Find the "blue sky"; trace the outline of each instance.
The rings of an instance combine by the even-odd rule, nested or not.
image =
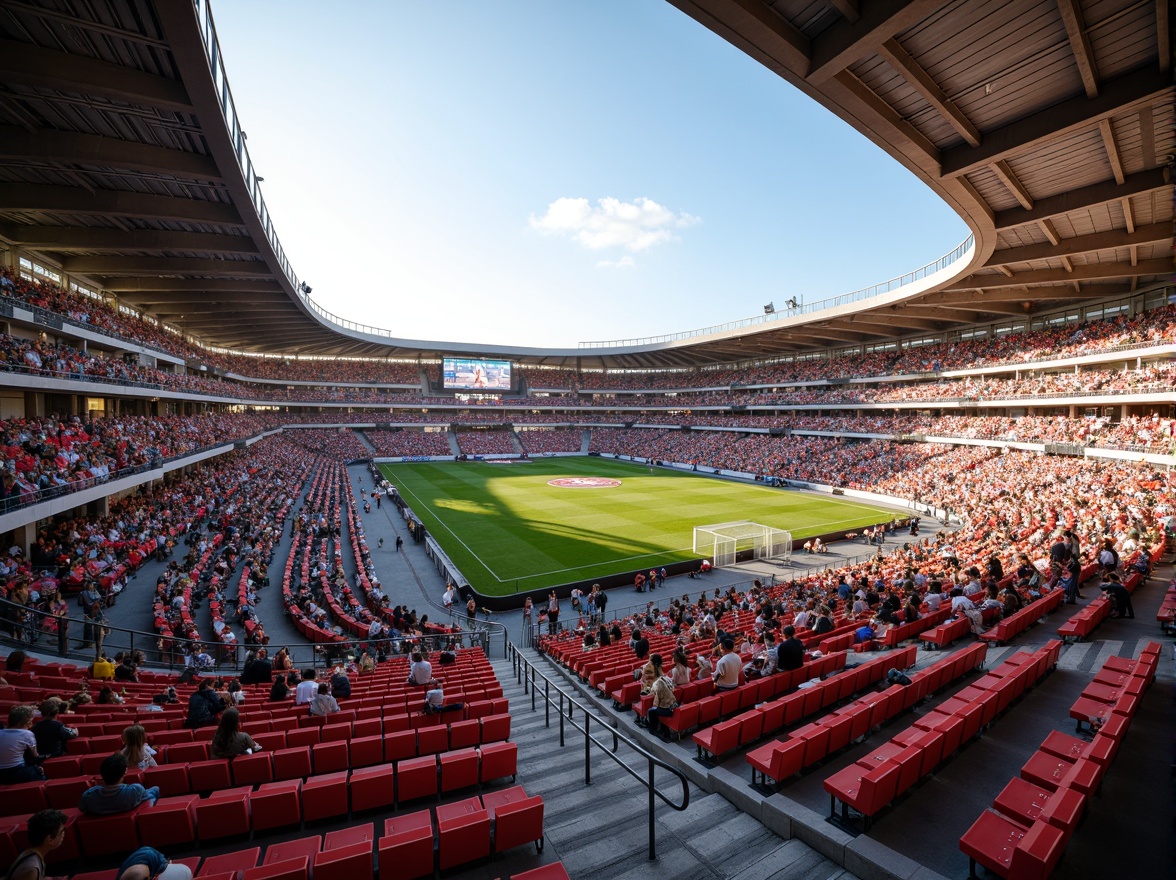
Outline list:
[[[748,317],[794,296],[807,303],[886,280],[937,258],[966,238],[967,227],[919,181],[853,129],[663,0],[499,0],[495,2],[220,0],[212,6],[236,105],[276,228],[296,272],[313,286],[313,297],[331,312],[415,339],[546,346],[670,333]]]

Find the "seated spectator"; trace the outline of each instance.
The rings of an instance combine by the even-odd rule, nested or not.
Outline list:
[[[1100,584],[1100,588],[1106,595],[1112,606],[1111,618],[1125,618],[1134,619],[1135,616],[1130,593],[1122,584],[1119,574],[1112,571],[1106,575],[1104,582]]]
[[[231,759],[243,754],[251,754],[261,748],[252,739],[248,734],[240,730],[240,711],[233,706],[224,710],[212,739],[210,749],[211,757]]]
[[[273,679],[273,666],[268,658],[266,648],[260,647],[255,655],[251,651],[247,656],[240,677],[240,685],[246,685],[268,683]]]
[[[329,686],[327,682],[318,683],[317,692],[309,704],[309,713],[313,716],[326,716],[339,711],[339,706],[336,700],[330,693]]]
[[[128,766],[142,770],[146,770],[157,765],[155,758],[157,751],[146,743],[146,731],[140,724],[134,724],[125,728],[122,734],[122,738],[124,745],[121,752],[127,760]]]
[[[225,708],[223,701],[212,689],[211,682],[206,679],[201,680],[197,690],[189,697],[188,712],[185,722],[186,727],[194,729],[211,725]]]
[[[801,668],[804,663],[804,645],[795,635],[796,629],[791,625],[786,625],[783,630],[784,640],[776,647],[777,669],[784,671],[790,671]]]
[[[45,759],[39,755],[35,736],[30,729],[33,723],[34,711],[31,706],[15,706],[9,712],[6,729],[0,730],[0,784],[11,784],[41,780],[45,779],[45,774],[39,763]]]
[[[67,741],[79,735],[77,729],[65,725],[57,719],[57,715],[67,706],[60,698],[52,697],[40,703],[41,720],[35,723],[31,729],[36,739],[38,754],[46,758],[59,756],[65,754]]]
[[[51,852],[61,846],[65,839],[67,817],[60,811],[50,809],[37,812],[29,818],[27,825],[29,848],[20,853],[10,866],[6,875],[6,880],[43,880],[46,876],[45,860]]]
[[[332,695],[336,700],[349,698],[351,695],[351,684],[349,679],[342,667],[336,667],[330,680],[330,690]]]
[[[631,643],[636,659],[643,660],[647,658],[649,651],[649,642],[640,629],[634,628],[631,634]]]
[[[191,870],[185,865],[169,861],[162,853],[148,846],[144,846],[131,853],[118,869],[115,880],[191,880],[192,876]]]
[[[160,789],[155,786],[147,788],[137,783],[128,784],[123,782],[128,768],[127,758],[119,752],[107,757],[101,764],[100,771],[103,783],[89,788],[82,794],[78,808],[84,813],[95,815],[108,815],[127,812],[144,803],[153,806],[160,796]]]
[[[136,682],[139,680],[133,657],[128,653],[122,657],[121,662],[115,667],[113,676],[116,681],[125,682]]]
[[[420,650],[416,648],[411,655],[411,665],[407,683],[411,686],[422,687],[429,685],[433,680],[431,665]]]
[[[358,664],[359,674],[364,675],[374,672],[375,663],[370,654],[366,650],[361,653]]]
[[[461,702],[449,704],[444,703],[443,683],[434,679],[429,685],[423,709],[426,714],[435,714],[453,711],[459,711],[464,708]]]
[[[125,699],[123,695],[114,691],[110,686],[104,685],[100,690],[95,703],[105,705],[119,705],[124,703]]]
[[[21,650],[17,650],[10,653],[7,657],[5,663],[5,669],[9,672],[19,673],[23,671],[24,664],[27,658],[26,653]]]
[[[283,701],[289,698],[290,694],[290,690],[284,677],[280,675],[274,679],[269,696],[269,701]]]
[[[115,679],[115,665],[103,651],[91,666],[90,675],[94,679],[111,681]]]
[[[301,679],[296,688],[296,692],[295,701],[297,705],[308,705],[315,697],[318,691],[316,680],[315,670],[307,668],[302,670]]]
[[[715,665],[713,676],[716,690],[732,690],[738,687],[741,668],[738,654],[735,653],[735,643],[733,638],[726,636],[720,641],[721,655]]]

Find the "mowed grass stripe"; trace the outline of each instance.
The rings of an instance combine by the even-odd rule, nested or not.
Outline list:
[[[818,533],[873,524],[890,518],[893,513],[853,502],[728,481],[680,471],[656,470],[630,463],[584,456],[535,460],[529,463],[504,465],[481,462],[398,463],[380,466],[457,566],[480,592],[501,594],[640,569],[695,557],[691,549],[694,526],[745,519],[790,530],[797,541]],[[604,476],[622,481],[618,488],[572,489],[546,485],[551,478]]]

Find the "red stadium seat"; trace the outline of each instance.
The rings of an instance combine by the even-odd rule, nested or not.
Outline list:
[[[287,780],[264,783],[250,797],[250,806],[252,814],[252,827],[255,832],[285,827],[298,826],[301,822],[301,780]]]
[[[376,766],[366,767],[352,771],[349,786],[352,812],[356,812],[385,807],[389,808],[393,805],[395,792],[394,783],[394,764],[382,764]]]

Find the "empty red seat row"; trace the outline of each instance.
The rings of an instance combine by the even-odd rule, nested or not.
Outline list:
[[[1155,642],[1150,642],[1144,647],[1139,659],[1134,661],[1117,657],[1109,657],[1091,683],[1087,685],[1070,709],[1070,717],[1074,718],[1079,732],[1086,726],[1095,729],[1099,728],[1115,715],[1123,716],[1129,719],[1134,715],[1142,695],[1154,680],[1159,661],[1161,646]]]
[[[1051,732],[1022,768],[1020,776],[1012,779],[994,800],[991,810],[986,810],[960,839],[960,849],[969,857],[971,877],[978,862],[1006,880],[1037,880],[1051,874],[1082,817],[1088,799],[1093,796],[1113,760],[1131,720],[1131,714],[1113,712],[1088,742],[1058,731]],[[1144,689],[1158,666],[1160,646],[1150,642],[1137,662],[1113,657],[1106,662],[1093,683],[1096,695],[1110,696],[1100,688],[1125,688],[1142,682]],[[1133,696],[1124,690],[1118,699]],[[1094,695],[1083,699],[1098,702]]]
[[[1014,655],[970,686],[915,721],[912,726],[851,766],[826,778],[823,786],[830,796],[830,817],[837,818],[836,803],[841,802],[841,820],[848,821],[850,808],[861,813],[867,828],[871,818],[966,744],[1026,690],[1042,678],[1057,662],[1062,643],[1053,641],[1032,653],[1022,652]],[[960,653],[986,647],[982,642]]]
[[[839,710],[834,716],[847,716],[851,743],[982,664],[988,647],[978,642],[911,675],[911,685],[894,685],[881,692],[868,695]],[[747,760],[752,766],[752,784],[768,791],[768,780],[778,782],[800,772],[826,756],[829,745],[840,742],[842,730],[830,730],[827,736],[811,724],[794,731],[789,739],[769,743],[748,753]],[[843,726],[847,722],[839,717],[835,723]]]

